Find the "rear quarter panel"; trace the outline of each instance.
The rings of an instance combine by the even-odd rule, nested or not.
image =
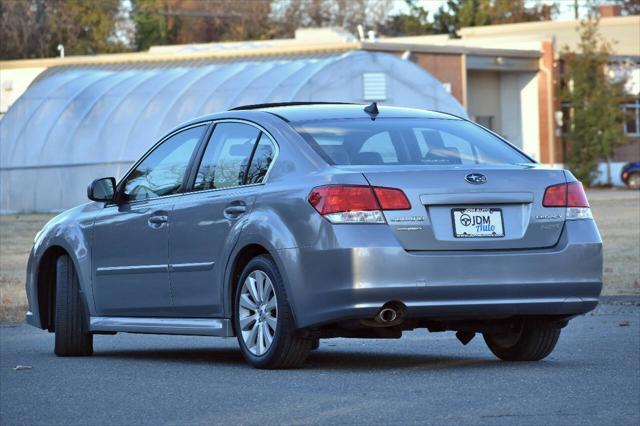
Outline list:
[[[297,283],[301,278],[295,266],[298,262],[293,249],[300,247],[329,247],[336,244],[336,236],[326,220],[319,215],[307,201],[311,189],[317,186],[332,184],[347,184],[368,185],[362,173],[347,171],[341,171],[326,164],[291,127],[281,119],[270,114],[261,113],[255,118],[272,136],[279,145],[279,154],[269,174],[267,181],[259,193],[235,246],[229,250],[230,255],[225,270],[225,297],[226,303],[225,316],[230,316],[232,311],[232,269],[235,259],[244,248],[255,243],[265,248],[272,256],[283,276],[287,293],[296,317],[296,295],[301,288]]]

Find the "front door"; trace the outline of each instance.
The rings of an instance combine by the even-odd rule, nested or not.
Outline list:
[[[159,144],[132,170],[118,187],[117,204],[106,206],[97,216],[93,231],[92,266],[94,295],[97,314],[101,316],[174,316],[169,280],[168,255],[169,224],[174,204],[181,195],[184,186],[187,169],[199,140],[206,129],[206,124],[176,133]]]
[[[170,223],[169,249],[170,279],[175,309],[178,316],[204,317],[209,316],[217,317],[223,315],[223,278],[229,255],[239,236],[243,226],[243,220],[249,214],[275,153],[273,142],[257,128],[245,123],[233,122],[223,122],[217,124],[205,150],[195,176],[192,188],[176,202]]]

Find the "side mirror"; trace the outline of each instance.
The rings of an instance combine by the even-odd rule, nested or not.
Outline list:
[[[106,202],[113,201],[115,193],[116,185],[115,177],[108,177],[94,180],[89,186],[87,190],[87,195],[89,199],[94,201],[101,202]]]

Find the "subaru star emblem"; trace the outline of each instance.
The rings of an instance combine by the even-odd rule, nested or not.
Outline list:
[[[484,175],[479,173],[470,173],[465,176],[465,180],[469,183],[474,184],[482,184],[486,182],[488,178]]]

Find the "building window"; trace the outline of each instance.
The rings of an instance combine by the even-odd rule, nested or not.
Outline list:
[[[626,118],[625,121],[625,134],[632,136],[640,136],[640,99],[636,99],[635,103],[624,104],[624,109]]]

